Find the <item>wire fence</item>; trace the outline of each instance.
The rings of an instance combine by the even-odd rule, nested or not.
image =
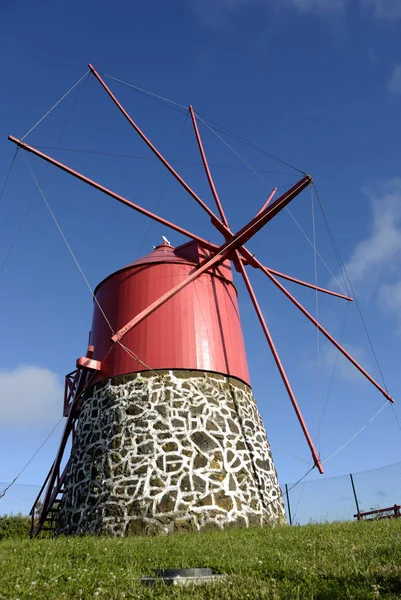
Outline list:
[[[17,483],[11,486],[0,500],[0,516],[8,515],[12,514],[15,515],[19,514],[28,515],[33,504],[40,491],[41,487],[40,485],[17,484]],[[0,481],[0,490],[5,489],[9,484]]]
[[[341,476],[317,479],[302,482],[297,486],[290,490],[292,484],[286,484],[289,491],[287,498],[285,484],[282,488],[286,504],[288,523],[302,525],[311,522],[327,522],[353,520],[356,514],[401,504],[401,461],[380,468]]]
[[[390,507],[396,504],[401,505],[401,461],[376,469],[334,477],[322,478],[302,482],[291,489],[293,484],[282,485],[282,489],[286,507],[288,524],[303,525],[312,522],[328,522],[353,520],[358,512],[363,512]],[[40,485],[14,484],[0,500],[0,517],[9,514],[28,514],[40,490]],[[6,483],[0,482],[0,490],[6,487]],[[285,489],[289,489],[288,496]]]

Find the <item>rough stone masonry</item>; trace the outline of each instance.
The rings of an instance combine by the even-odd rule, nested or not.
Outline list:
[[[250,388],[237,379],[210,372],[174,370],[170,371],[150,371],[114,377],[91,388],[85,396],[74,439],[60,511],[59,532],[68,534],[88,532],[116,535],[151,534],[285,523],[285,510],[265,430]]]

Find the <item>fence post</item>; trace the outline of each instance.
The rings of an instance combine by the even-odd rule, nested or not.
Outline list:
[[[358,521],[360,518],[360,511],[357,497],[354,483],[353,476],[354,475],[350,474],[350,478],[354,496],[356,506],[357,510],[357,515]]]
[[[288,514],[290,525],[292,525],[292,520],[291,509],[290,505],[289,492],[287,484],[285,484],[286,496],[287,502]]]

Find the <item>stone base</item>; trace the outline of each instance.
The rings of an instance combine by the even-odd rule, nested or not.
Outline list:
[[[176,370],[172,371],[145,372],[115,377],[95,386],[87,392],[77,426],[60,512],[59,532],[66,534],[87,532],[116,535],[137,535],[203,530],[214,528],[243,527],[285,523],[285,510],[265,430],[250,388],[239,380],[215,373]]]

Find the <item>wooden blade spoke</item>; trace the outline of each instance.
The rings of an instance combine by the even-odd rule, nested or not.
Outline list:
[[[312,440],[293,391],[269,330],[265,321],[255,294],[242,261],[241,261],[239,256],[238,259],[239,268],[245,284],[265,336],[279,372],[298,419],[307,442],[312,454],[313,460],[320,473],[324,472],[320,459]]]
[[[147,137],[134,120],[130,116],[104,81],[100,75],[90,63],[88,66],[93,74],[116,105],[120,111],[146,144],[150,149],[168,170],[180,184],[192,197],[208,214],[211,218],[213,224],[217,225],[221,222],[214,213],[184,180]]]
[[[181,227],[132,202],[102,185],[67,166],[33,147],[10,135],[8,139],[21,148],[35,155],[58,168],[111,197],[142,214],[200,243],[207,248],[213,249],[217,246]]]
[[[190,106],[189,109],[195,133],[198,145],[202,160],[208,180],[211,191],[216,203],[219,213],[221,217],[221,220],[225,227],[229,228],[227,220],[219,197],[212,177],[208,163],[199,131],[197,123],[195,114],[192,106]]]
[[[258,212],[256,216],[262,213],[265,209],[270,203],[277,191],[277,188],[273,188],[272,192],[271,193],[261,208]]]
[[[348,360],[352,364],[361,372],[363,376],[371,382],[383,395],[386,399],[393,403],[394,401],[385,389],[360,365],[335,339],[304,307],[267,269],[265,272],[268,277],[284,294],[319,330]]]
[[[319,292],[334,296],[348,301],[353,301],[353,298],[315,285],[293,277],[286,274],[270,268],[265,266],[258,260],[255,257],[251,256],[251,258],[244,261],[252,266],[259,269],[266,274],[266,270],[271,274],[276,276],[287,280],[292,282],[315,290]],[[242,254],[245,255],[248,253],[244,247],[245,252]]]

